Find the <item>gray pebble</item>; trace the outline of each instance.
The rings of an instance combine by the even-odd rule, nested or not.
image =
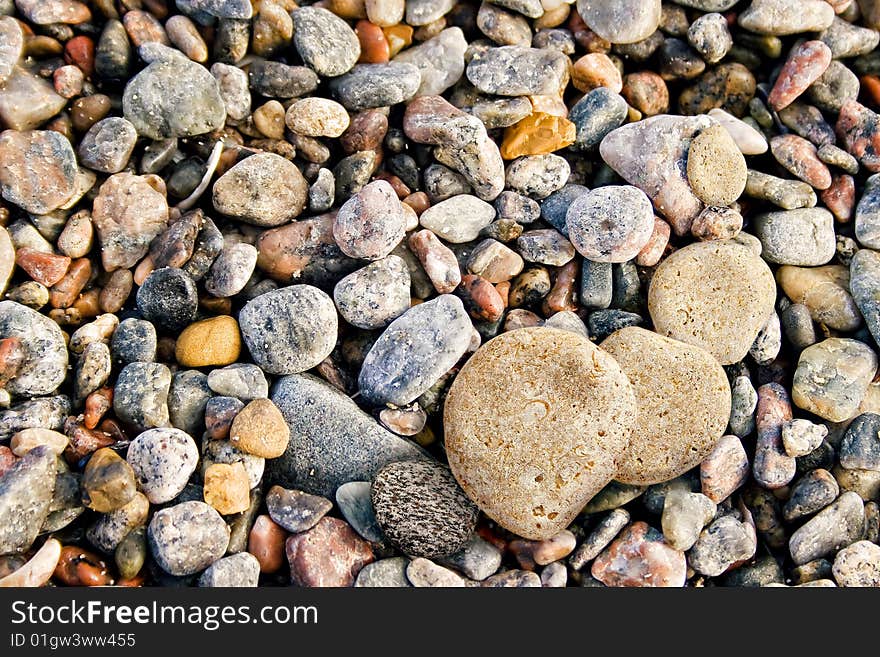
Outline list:
[[[398,256],[390,255],[383,259],[375,261],[343,278],[334,286],[333,297],[337,308],[341,316],[349,323],[359,328],[368,329],[382,328],[408,310],[410,306],[410,294],[411,280],[406,263]]]
[[[409,0],[406,4],[405,22],[410,25],[415,26],[419,26],[428,25],[438,20],[451,11],[455,4],[455,0]]]
[[[593,514],[616,509],[639,497],[647,490],[647,486],[641,486],[625,484],[616,481],[612,481],[596,494],[584,508],[583,513]]]
[[[101,78],[111,80],[126,80],[129,76],[132,53],[126,30],[121,22],[115,19],[110,19],[106,23],[98,41],[95,54],[95,68],[97,75]]]
[[[771,556],[765,556],[757,559],[752,563],[746,564],[724,574],[722,581],[725,587],[756,587],[765,586],[772,583],[782,583],[784,579],[783,572],[776,560]]]
[[[295,164],[275,153],[263,152],[250,156],[234,165],[215,182],[212,189],[212,204],[218,212],[256,226],[271,227],[287,223],[301,214],[307,202],[308,184]]]
[[[309,210],[315,213],[325,212],[332,207],[335,195],[335,179],[333,173],[328,169],[322,167],[319,170],[316,178],[309,188],[308,196]]]
[[[212,265],[205,280],[205,290],[216,297],[228,297],[236,295],[244,288],[254,271],[257,261],[258,253],[255,247],[246,243],[235,243],[223,249]]]
[[[25,353],[25,358],[16,376],[6,383],[5,388],[11,395],[34,396],[50,394],[64,381],[68,363],[68,353],[62,332],[57,323],[46,316],[14,301],[0,301],[0,338],[19,337]]]
[[[841,466],[848,469],[860,469],[880,471],[880,415],[873,413],[863,413],[854,419],[847,429],[839,448],[839,458]]]
[[[296,9],[292,12],[294,27],[294,46],[304,62],[322,76],[333,77],[346,73],[355,65],[361,53],[360,43],[356,34],[343,19],[326,9],[307,6]]]
[[[494,206],[498,220],[511,220],[521,224],[529,224],[539,219],[541,215],[541,206],[534,200],[522,195],[509,191],[504,191],[494,200]]]
[[[569,331],[577,334],[589,340],[589,335],[588,330],[582,319],[574,311],[561,311],[555,313],[544,322],[544,326]]]
[[[86,535],[89,542],[99,549],[107,553],[112,553],[129,533],[139,527],[145,525],[149,511],[149,502],[143,494],[138,492],[129,502],[120,508],[108,513],[101,514],[96,522],[87,530]]]
[[[867,179],[862,196],[856,207],[854,221],[856,238],[865,248],[880,249],[880,174],[874,174]]]
[[[374,419],[367,415],[348,397],[322,380],[304,374],[284,377],[275,384],[271,398],[278,406],[291,430],[291,440],[284,455],[268,462],[266,482],[325,496],[333,496],[338,487],[349,481],[369,481],[381,467],[390,462],[421,457],[422,452],[414,443],[399,437],[381,427]]]
[[[167,426],[169,422],[169,413],[167,402],[171,381],[171,372],[164,364],[135,362],[127,365],[121,370],[114,389],[113,403],[115,413],[120,419],[141,429]]]
[[[332,509],[333,505],[331,501],[324,497],[285,488],[276,485],[269,490],[265,499],[270,518],[289,532],[296,533],[307,531],[316,525],[320,519]]]
[[[280,375],[301,372],[312,368],[329,356],[336,343],[338,325],[336,310],[329,296],[317,288],[307,285],[293,285],[266,293],[247,303],[239,314],[239,323],[243,338],[255,362],[266,372]]]
[[[661,516],[665,506],[666,497],[673,492],[678,492],[689,493],[701,491],[701,483],[698,477],[694,471],[689,472],[667,481],[649,486],[642,497],[641,502],[649,512]]]
[[[880,587],[880,546],[866,540],[860,540],[843,549],[836,555],[833,566],[833,576],[839,586],[848,587]]]
[[[253,14],[252,4],[247,0],[176,0],[177,7],[183,12],[191,16],[203,13],[219,18],[250,19]]]
[[[395,62],[415,64],[421,72],[421,83],[416,95],[440,95],[454,84],[462,77],[465,67],[465,53],[468,44],[460,27],[448,27],[435,36],[419,44],[405,49],[394,58]]]
[[[859,169],[859,161],[846,151],[832,144],[824,144],[817,149],[817,155],[821,161],[830,166],[835,166],[850,174],[854,175],[858,173]]]
[[[361,537],[373,543],[380,544],[385,543],[385,536],[376,519],[371,498],[371,483],[366,481],[350,481],[338,487],[335,494],[336,503],[345,519]]]
[[[591,312],[587,320],[587,324],[591,338],[597,341],[601,341],[616,331],[629,326],[640,326],[644,324],[644,318],[638,314],[616,309],[604,309]]]
[[[567,160],[557,155],[551,154],[528,156],[518,158],[509,164],[506,171],[506,184],[508,188],[520,194],[540,200],[561,189],[568,181],[570,174],[570,166]]]
[[[551,94],[557,93],[568,74],[569,61],[565,55],[556,51],[519,46],[503,46],[490,49],[470,60],[466,69],[467,78],[476,88],[485,93],[507,96],[517,96]]]
[[[525,232],[517,240],[517,249],[525,261],[552,266],[561,266],[572,260],[576,254],[575,248],[564,236],[554,229],[540,229]]]
[[[563,588],[567,585],[568,577],[567,569],[562,562],[557,561],[549,564],[542,569],[540,576],[542,587],[547,588]]]
[[[240,68],[219,62],[211,65],[210,71],[217,81],[220,94],[225,106],[228,117],[237,121],[245,119],[251,112],[251,96],[248,84],[248,77],[246,72]]]
[[[712,577],[722,574],[735,562],[746,560],[754,556],[757,545],[755,527],[749,520],[740,522],[735,514],[729,514],[718,518],[702,531],[697,541],[688,554],[688,564],[699,573]]]
[[[840,489],[838,483],[828,471],[823,469],[816,469],[796,481],[792,486],[789,498],[783,508],[783,516],[788,522],[811,514],[826,507],[837,498]]]
[[[514,569],[502,572],[487,578],[482,584],[483,587],[497,588],[506,588],[541,587],[542,583],[540,578],[535,572]]]
[[[388,464],[378,472],[372,482],[371,497],[377,520],[386,537],[407,555],[435,558],[446,556],[458,550],[475,530],[478,510],[463,492],[448,468],[434,461],[425,460],[416,462],[401,462]]]
[[[229,588],[234,587],[253,588],[258,586],[260,567],[259,561],[251,554],[247,552],[240,552],[217,560],[207,568],[198,580],[198,587],[216,587]]]
[[[612,263],[593,262],[584,258],[581,269],[579,302],[586,308],[603,309],[611,305],[613,292],[612,277]]]
[[[195,281],[199,281],[205,276],[214,260],[222,250],[224,244],[222,234],[210,218],[205,217],[195,242],[192,255],[182,269]]]
[[[255,365],[247,363],[236,363],[225,367],[212,370],[209,374],[207,380],[208,387],[217,395],[236,398],[244,402],[251,401],[255,399],[264,399],[268,397],[269,388],[268,383],[262,369]]]
[[[19,403],[4,411],[0,412],[0,439],[5,440],[11,438],[12,434],[27,428],[45,428],[60,431],[71,410],[71,401],[66,395],[58,395],[53,397],[39,398]]]
[[[358,574],[354,586],[361,587],[407,588],[412,586],[407,578],[407,567],[410,561],[405,557],[393,557],[382,559],[366,565]]]
[[[840,59],[868,54],[875,49],[880,41],[880,34],[874,29],[858,26],[840,18],[836,15],[831,25],[818,35],[818,40],[822,41],[830,48],[833,58]]]
[[[157,428],[143,432],[133,440],[129,446],[126,459],[134,471],[140,489],[153,504],[160,504],[172,500],[182,492],[198,464],[199,454],[196,444],[188,434],[173,428]]]
[[[598,146],[605,136],[622,125],[628,116],[628,105],[622,96],[605,87],[599,87],[589,92],[572,107],[569,113],[569,118],[576,126],[576,140],[572,147],[582,151],[590,150]]]
[[[840,61],[833,60],[825,71],[807,90],[806,97],[822,111],[838,113],[845,102],[857,99],[860,89],[860,83],[856,74]]]
[[[26,551],[36,539],[42,525],[48,514],[55,484],[56,472],[56,456],[47,446],[38,446],[16,461],[13,465],[0,479],[0,554]]]
[[[275,61],[263,60],[257,60],[250,65],[248,71],[248,77],[250,88],[259,95],[269,98],[287,99],[301,96],[316,91],[320,80],[313,70],[304,66],[294,66]]]
[[[220,128],[225,124],[226,112],[216,79],[201,65],[182,58],[178,60],[152,63],[126,83],[122,102],[124,116],[136,128],[138,135],[154,139],[163,139],[173,137],[186,137],[203,134]]]
[[[853,256],[850,266],[850,289],[853,299],[858,307],[875,341],[880,343],[880,254],[868,249],[861,249]]]
[[[472,324],[460,299],[452,295],[444,294],[435,299],[413,307],[388,326],[367,354],[359,376],[359,389],[367,402],[378,405],[390,403],[400,406],[407,405],[427,390],[463,356],[470,344]]]
[[[688,550],[695,544],[702,530],[715,516],[716,506],[710,499],[701,493],[687,492],[683,490],[673,490],[666,495],[661,519],[663,535],[667,543],[676,549],[684,551]]]
[[[836,249],[833,214],[823,208],[805,208],[800,209],[760,214],[753,218],[753,227],[755,235],[760,239],[763,247],[762,256],[767,261],[778,264],[802,266],[814,266],[826,264],[834,257]]]
[[[152,271],[138,290],[136,298],[138,307],[143,318],[173,333],[178,333],[194,320],[198,304],[198,296],[195,283],[182,269],[167,267]]]
[[[411,63],[392,62],[384,64],[359,64],[347,73],[330,81],[330,89],[333,95],[346,109],[354,111],[371,108],[397,105],[411,99],[417,92],[421,83],[421,75],[418,67]]]
[[[474,581],[482,581],[497,572],[502,560],[502,552],[495,546],[474,533],[456,552],[440,559],[440,564],[452,567]]]
[[[731,388],[732,405],[729,426],[731,433],[741,438],[751,433],[755,428],[755,420],[754,415],[758,400],[757,393],[750,380],[747,376],[740,376],[735,379]]]
[[[207,382],[209,377],[197,370],[183,370],[174,373],[169,390],[168,401],[169,418],[172,426],[191,435],[198,435],[204,424],[205,407],[212,394]]]
[[[630,513],[624,509],[614,509],[601,520],[572,554],[569,558],[569,563],[575,571],[579,571],[588,563],[597,557],[611,542],[630,521]]]
[[[785,422],[782,426],[782,441],[786,454],[792,457],[806,456],[818,448],[828,433],[827,427],[822,424],[815,424],[805,419],[793,419]]]
[[[781,325],[789,342],[797,349],[801,350],[817,342],[816,333],[809,308],[803,304],[792,304],[780,313]]]
[[[134,126],[124,118],[118,117],[108,117],[94,124],[84,136],[78,147],[78,154],[80,163],[88,168],[104,173],[117,173],[124,169],[134,149],[137,138],[137,133]]]
[[[789,549],[795,564],[800,565],[829,554],[860,539],[864,528],[865,517],[863,500],[855,492],[845,492],[832,504],[828,506],[794,532],[789,541]]]
[[[488,226],[495,217],[495,210],[492,205],[474,196],[467,194],[460,194],[439,202],[433,205],[423,212],[419,219],[420,224],[448,242],[456,244],[470,242],[476,239],[479,235],[481,230]]]
[[[88,395],[102,387],[110,376],[112,365],[109,347],[104,342],[96,341],[88,344],[78,359],[75,370],[74,383],[74,405],[79,406]]]
[[[422,173],[424,191],[427,193],[432,204],[437,204],[445,200],[458,195],[466,195],[472,192],[470,185],[465,177],[449,168],[440,164],[432,163]]]
[[[169,574],[177,576],[191,575],[204,569],[221,558],[226,551],[229,542],[230,530],[226,523],[217,511],[203,502],[195,501],[188,501],[160,510],[153,516],[148,529],[148,540],[151,552],[159,566]]]
[[[774,311],[768,319],[766,324],[760,329],[754,343],[749,350],[749,355],[760,365],[767,364],[775,360],[781,349],[781,326],[779,317]]]
[[[445,588],[466,586],[466,580],[453,571],[424,558],[419,557],[414,559],[408,564],[406,572],[407,578],[412,586],[429,588],[440,587]]]
[[[694,21],[687,30],[687,37],[689,42],[708,64],[712,64],[722,60],[733,45],[733,40],[728,29],[726,18],[719,13],[709,13],[701,16]]]

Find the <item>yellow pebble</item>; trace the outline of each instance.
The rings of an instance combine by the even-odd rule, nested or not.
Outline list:
[[[242,463],[236,462],[231,464],[217,463],[211,465],[205,470],[203,494],[205,502],[214,508],[222,515],[244,512],[249,507],[249,488],[248,475]]]
[[[235,319],[229,316],[220,316],[193,323],[184,330],[177,339],[176,348],[176,358],[179,364],[186,367],[200,367],[228,365],[237,361],[241,350],[241,339],[238,325]]]
[[[521,156],[532,155],[549,154],[573,144],[576,137],[576,128],[575,124],[563,117],[536,112],[506,129],[500,151],[503,159],[513,159]]]

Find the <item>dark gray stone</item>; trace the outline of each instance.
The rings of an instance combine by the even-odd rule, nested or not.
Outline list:
[[[791,521],[809,515],[826,507],[837,498],[840,490],[839,485],[829,471],[822,469],[815,469],[804,476],[793,484],[789,498],[783,508],[783,515],[786,521]]]
[[[839,448],[839,458],[841,466],[848,469],[859,469],[880,471],[880,415],[873,413],[863,413],[854,419],[847,429]]]
[[[0,440],[9,439],[15,433],[24,429],[33,428],[44,428],[60,431],[71,410],[71,402],[68,396],[61,395],[50,397],[40,398],[22,402],[7,410],[0,412]]]
[[[267,508],[271,519],[288,531],[294,533],[304,532],[315,526],[333,507],[333,503],[327,498],[281,487],[276,485],[269,490],[265,499]]]
[[[255,399],[263,399],[268,398],[269,386],[263,371],[258,366],[247,363],[236,363],[225,367],[212,370],[207,377],[207,385],[215,394],[227,397],[233,397],[245,402],[251,401]]]
[[[120,373],[114,390],[113,401],[115,413],[120,419],[141,429],[167,426],[169,419],[169,413],[167,402],[171,381],[171,373],[167,366],[157,363],[134,362],[125,366]]]
[[[628,106],[625,100],[618,94],[605,87],[599,87],[589,92],[570,109],[569,118],[576,126],[576,140],[572,147],[583,151],[592,149],[599,145],[606,135],[622,125],[628,116]]]
[[[359,328],[368,329],[382,328],[405,312],[410,308],[410,292],[411,282],[408,267],[401,257],[390,255],[385,258],[375,261],[343,278],[334,288],[333,297],[340,314],[349,323]]]
[[[371,498],[371,483],[366,481],[351,481],[340,486],[336,491],[335,500],[343,516],[361,537],[373,543],[381,544],[385,542],[385,537],[377,521]]]
[[[258,586],[260,567],[259,561],[251,554],[247,552],[240,552],[220,559],[211,564],[200,577],[198,581],[199,587],[246,588],[253,588]]]
[[[205,407],[212,394],[208,384],[208,377],[197,370],[185,370],[177,372],[173,375],[167,401],[171,425],[191,435],[198,435],[204,426]]]
[[[194,281],[181,269],[166,267],[152,272],[144,281],[136,296],[138,308],[145,319],[172,333],[178,333],[191,323],[195,317],[198,306],[198,295]]]
[[[334,96],[346,109],[354,111],[371,108],[390,106],[404,102],[412,98],[418,90],[421,83],[421,75],[419,69],[413,63],[392,62],[385,64],[361,64],[354,66],[351,71],[330,81],[330,89]]]
[[[111,340],[111,350],[114,361],[118,364],[123,366],[134,362],[151,362],[155,360],[157,347],[157,334],[154,326],[150,321],[134,318],[129,318],[122,321],[116,329]]]

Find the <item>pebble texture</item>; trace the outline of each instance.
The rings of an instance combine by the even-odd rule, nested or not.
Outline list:
[[[194,574],[206,568],[221,558],[225,552],[229,541],[230,530],[217,511],[200,501],[187,501],[158,511],[149,524],[148,537],[151,553],[161,567],[171,575],[182,576]]]
[[[636,418],[636,404],[631,385],[614,360],[582,337],[559,329],[529,328],[505,333],[484,345],[463,367],[447,395],[444,416],[446,449],[453,474],[479,508],[504,527],[524,537],[537,540],[548,538],[570,523],[587,501],[616,475],[617,464],[627,446]],[[491,406],[497,412],[488,422],[480,409]]]

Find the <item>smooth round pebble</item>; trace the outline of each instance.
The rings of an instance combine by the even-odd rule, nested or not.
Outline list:
[[[142,433],[135,438],[129,446],[126,459],[134,471],[140,489],[153,505],[170,501],[182,492],[199,462],[199,451],[193,439],[183,431],[172,428],[155,428]]]
[[[605,186],[576,197],[567,210],[565,221],[569,239],[581,255],[591,261],[616,263],[625,262],[635,257],[650,240],[654,227],[653,208],[649,199],[641,190],[631,186]]]

